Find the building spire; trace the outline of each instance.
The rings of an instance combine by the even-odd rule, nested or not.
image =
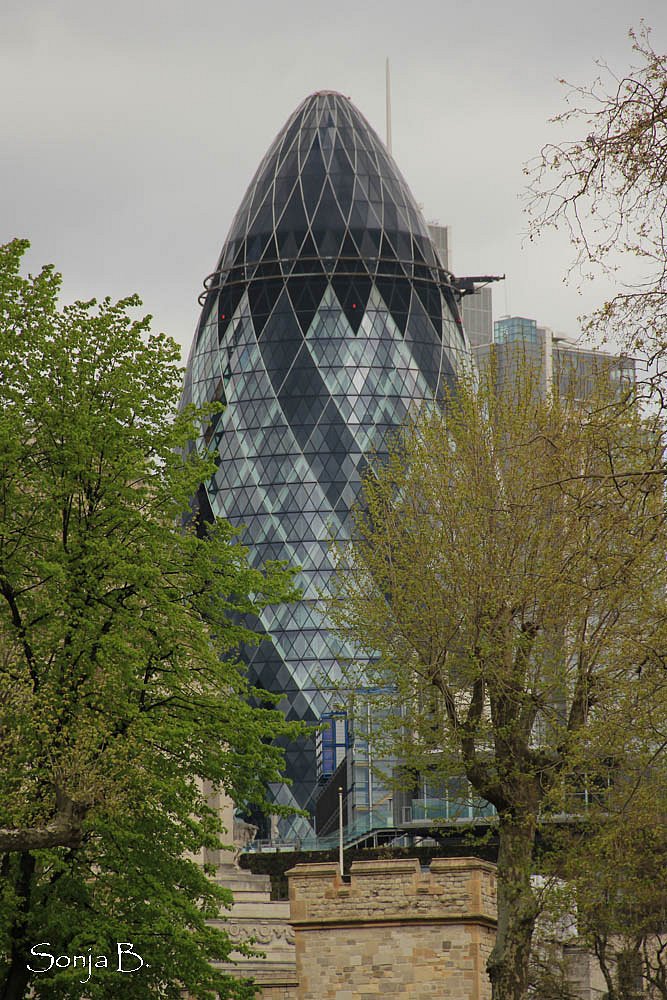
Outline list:
[[[386,147],[390,155],[392,154],[392,142],[391,119],[391,93],[390,66],[389,59],[387,56],[386,63]]]

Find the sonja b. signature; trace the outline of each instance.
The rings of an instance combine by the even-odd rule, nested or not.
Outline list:
[[[133,950],[133,942],[118,942],[114,955],[92,954],[92,948],[88,948],[86,954],[56,956],[46,949],[51,947],[50,942],[46,941],[32,946],[30,950],[32,964],[27,965],[28,970],[41,975],[56,969],[78,968],[86,976],[78,981],[83,984],[89,982],[92,977],[94,969],[109,969],[115,972],[127,974],[137,972],[144,967],[150,967],[139,954]]]

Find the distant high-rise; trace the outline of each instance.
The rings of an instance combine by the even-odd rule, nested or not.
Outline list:
[[[340,677],[340,657],[349,652],[330,636],[318,608],[318,594],[327,588],[333,569],[328,547],[331,535],[344,536],[368,456],[403,419],[410,407],[437,396],[442,384],[452,385],[460,355],[468,350],[455,295],[442,270],[429,232],[413,197],[383,143],[349,100],[336,92],[320,92],[306,98],[276,137],[259,167],[235,217],[213,274],[206,280],[202,311],[187,367],[183,402],[222,401],[227,406],[195,444],[200,449],[214,449],[219,468],[201,489],[197,501],[204,518],[224,517],[243,528],[253,564],[279,558],[301,568],[302,603],[264,610],[259,625],[273,639],[245,652],[252,684],[283,696],[281,706],[288,716],[315,725],[333,706],[332,687]],[[287,782],[273,789],[276,802],[313,810],[318,779],[315,738],[286,747]],[[307,834],[311,825],[301,819],[282,823],[281,832]]]
[[[584,347],[545,326],[538,326],[536,319],[506,315],[493,323],[493,342],[474,345],[473,355],[479,367],[486,365],[493,353],[499,382],[512,378],[519,364],[528,363],[540,369],[543,388],[556,384],[562,392],[573,392],[577,398],[584,399],[590,394],[594,379],[603,373],[614,382],[635,381],[635,367],[632,359]]]

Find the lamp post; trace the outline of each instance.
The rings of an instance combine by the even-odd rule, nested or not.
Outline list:
[[[344,873],[343,850],[343,788],[339,786],[338,790],[339,802],[339,860],[340,874],[342,879]]]

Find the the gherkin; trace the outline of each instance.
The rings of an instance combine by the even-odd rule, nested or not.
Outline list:
[[[187,367],[184,402],[224,401],[227,407],[198,446],[214,446],[220,456],[217,473],[201,490],[198,501],[204,517],[221,516],[244,526],[252,560],[283,559],[302,567],[299,582],[305,595],[302,604],[265,611],[260,624],[274,639],[247,653],[251,681],[259,687],[285,695],[282,705],[289,716],[316,723],[331,703],[326,680],[337,676],[340,647],[328,634],[316,607],[318,592],[327,586],[332,570],[328,549],[329,534],[344,534],[369,449],[381,449],[386,434],[403,420],[411,403],[436,396],[443,382],[451,384],[461,353],[467,350],[457,305],[416,202],[383,143],[348,98],[330,91],[308,96],[280,131],[261,163],[236,214],[214,273],[206,280],[203,307]],[[314,740],[287,747],[286,770],[292,784],[273,789],[277,801],[312,809],[317,780]]]

